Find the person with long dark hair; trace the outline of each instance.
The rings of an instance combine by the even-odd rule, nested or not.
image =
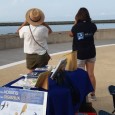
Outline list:
[[[96,88],[96,80],[94,74],[94,69],[96,58],[96,50],[94,42],[94,35],[97,30],[97,27],[96,26],[92,21],[90,17],[89,11],[85,8],[84,7],[80,8],[75,17],[75,22],[72,28],[70,33],[69,34],[72,38],[73,36],[73,42],[72,49],[73,51],[77,50],[77,64],[78,68],[81,68],[85,70],[85,67],[87,71],[92,84],[94,89],[94,92],[91,92],[91,98],[92,100],[96,100],[95,92]]]

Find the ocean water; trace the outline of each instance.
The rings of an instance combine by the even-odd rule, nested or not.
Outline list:
[[[10,34],[15,33],[19,26],[0,26],[0,34]],[[66,31],[70,31],[72,27],[72,25],[50,25],[50,26],[54,33],[55,32]],[[98,29],[111,29],[115,28],[115,23],[106,23],[102,24],[96,24]]]

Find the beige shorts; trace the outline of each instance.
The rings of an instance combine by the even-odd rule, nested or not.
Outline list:
[[[79,59],[77,59],[77,67],[85,70],[85,66],[87,62],[91,63],[95,63],[96,59],[96,57],[88,59],[81,60]]]

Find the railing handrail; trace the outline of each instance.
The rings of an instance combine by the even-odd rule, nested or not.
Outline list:
[[[73,21],[53,21],[51,22],[45,22],[49,25],[62,25],[73,24],[75,22]],[[24,22],[2,22],[1,21],[0,26],[19,26]],[[100,23],[115,23],[115,20],[92,20],[93,22],[97,24]]]

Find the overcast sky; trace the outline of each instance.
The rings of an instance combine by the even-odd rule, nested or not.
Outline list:
[[[44,13],[46,18],[45,17],[45,21],[73,21],[74,19],[75,14],[76,14],[80,7],[86,7],[89,11],[90,15],[92,19],[92,20],[105,19],[115,19],[115,0],[1,0],[0,3],[0,22],[21,22],[25,20],[25,15],[28,9],[33,8],[37,8],[41,9]]]

